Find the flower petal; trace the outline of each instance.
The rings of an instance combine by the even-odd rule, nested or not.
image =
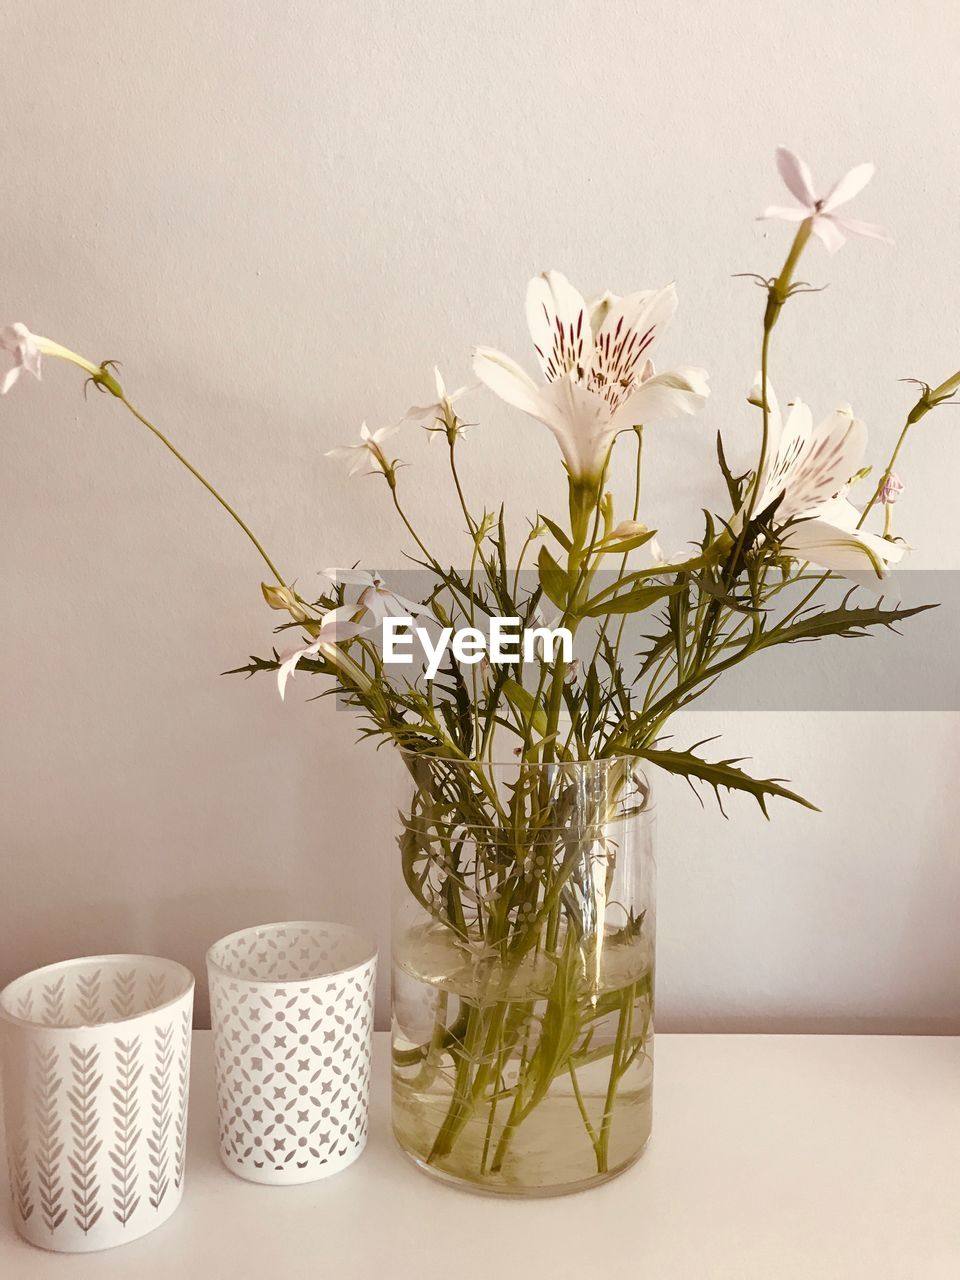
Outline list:
[[[318,651],[321,644],[327,644],[349,639],[370,629],[369,624],[354,622],[353,617],[357,610],[355,605],[343,605],[327,613],[320,622],[320,632],[310,649],[314,652]]]
[[[400,423],[394,423],[383,426],[377,429],[369,438],[372,443],[378,444],[397,433],[400,429]]]
[[[776,150],[776,164],[781,177],[788,189],[800,203],[810,208],[816,203],[816,197],[810,172],[807,164],[788,148],[781,146]]]
[[[409,616],[414,617],[425,616],[430,617],[434,616],[420,603],[416,602],[389,590],[385,594],[388,608],[396,608],[401,612],[392,616]]]
[[[861,571],[871,569],[882,577],[888,565],[900,562],[906,548],[871,533],[844,527],[827,519],[816,517],[798,520],[781,537],[781,546],[795,557],[841,573]],[[848,517],[844,513],[840,517],[844,525],[848,522]],[[855,520],[860,514],[852,507]]]
[[[531,280],[527,290],[526,307],[527,321],[542,370],[548,381],[553,381],[572,371],[582,380],[591,367],[593,342],[586,304],[582,296],[560,272],[550,271]]]
[[[637,292],[611,302],[595,337],[595,352],[593,360],[593,380],[601,390],[614,384],[627,385],[638,377],[646,351],[666,328],[676,312],[678,300],[675,286],[671,283],[660,290]]]
[[[836,182],[824,199],[821,206],[822,211],[828,213],[852,199],[867,185],[874,175],[876,167],[871,163],[863,163],[852,168]]]
[[[849,407],[841,407],[811,430],[809,408],[799,401],[791,407],[777,454],[777,466],[769,484],[774,496],[779,489],[785,489],[785,496],[776,514],[779,522],[802,514],[824,516],[824,507],[834,501],[860,465],[866,446],[867,433],[864,423],[854,417]]]
[[[288,652],[281,657],[281,664],[277,673],[278,687],[282,701],[285,696],[285,690],[288,678],[292,678],[299,662],[303,657],[316,654],[319,649],[319,641],[309,645],[303,646]]]
[[[775,451],[782,431],[782,420],[779,402],[773,386],[768,377],[766,392],[766,398],[771,439],[770,443]],[[758,404],[762,407],[763,397],[762,389],[763,385],[762,371],[758,371],[749,395],[750,402]]]
[[[811,409],[798,399],[789,405],[786,421],[782,422],[778,403],[772,387],[768,382],[767,392],[769,432],[767,457],[763,477],[753,508],[756,513],[764,511],[777,499],[782,499],[776,515],[785,520],[799,508],[787,506],[787,492],[808,448],[813,429]],[[762,398],[759,385],[754,388],[757,400]]]
[[[408,408],[404,416],[404,420],[421,424],[437,419],[442,413],[442,406],[438,403],[433,403],[428,405],[420,406],[415,405]]]
[[[512,359],[497,350],[485,347],[476,347],[473,354],[473,368],[480,381],[506,402],[539,419],[542,415],[541,390],[529,375]]]
[[[708,374],[704,368],[681,366],[676,369],[655,374],[643,381],[617,412],[615,420],[617,428],[696,413],[702,407],[709,395]]]
[[[6,394],[17,381],[21,373],[21,366],[15,365],[6,371],[1,385],[0,386],[0,395]]]
[[[621,302],[620,296],[606,290],[600,297],[590,302],[588,310],[592,333],[597,334],[611,306]]]
[[[796,206],[787,207],[779,206],[769,206],[756,218],[760,220],[776,218],[790,222],[800,222],[810,216],[810,210],[804,207]]]
[[[329,585],[361,586],[368,587],[372,586],[374,582],[374,575],[370,572],[357,569],[327,568],[320,571],[318,576],[326,580]]]
[[[599,479],[613,439],[618,429],[605,399],[586,387],[572,374],[547,385],[541,393],[542,411],[537,415],[553,432],[559,442],[570,476],[576,479]]]
[[[894,244],[893,239],[881,228],[875,224],[841,216],[833,215],[832,220],[837,227],[846,235],[875,239],[888,244]]]
[[[277,673],[277,678],[278,688],[281,700],[285,700],[285,691],[288,678],[292,677],[302,654],[302,650],[297,650],[283,659]]]
[[[447,395],[446,399],[450,404],[454,403],[459,399],[477,389],[480,384],[476,380],[472,380]]]
[[[837,252],[846,243],[846,238],[836,221],[829,214],[822,214],[813,218],[813,232],[821,239],[830,254]]]

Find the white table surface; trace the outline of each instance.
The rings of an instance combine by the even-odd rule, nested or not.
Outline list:
[[[612,1183],[576,1196],[523,1202],[476,1196],[442,1186],[413,1168],[394,1145],[388,1125],[387,1035],[378,1034],[370,1142],[359,1162],[331,1179],[299,1187],[271,1188],[242,1182],[220,1166],[216,1147],[210,1032],[195,1034],[186,1189],[183,1204],[167,1224],[132,1244],[94,1255],[51,1255],[19,1241],[8,1211],[0,1227],[1,1279],[129,1277],[138,1280],[251,1280],[307,1277],[311,1280],[565,1280],[856,1280],[957,1280],[960,1275],[960,1038],[666,1035],[657,1040],[654,1137],[640,1163]]]

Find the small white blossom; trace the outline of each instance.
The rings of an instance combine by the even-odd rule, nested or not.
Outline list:
[[[381,447],[382,443],[399,429],[399,424],[384,426],[371,433],[365,421],[360,427],[360,442],[355,445],[337,447],[326,452],[326,457],[348,460],[348,475],[354,475],[361,471],[371,460],[373,464],[365,474],[373,474],[379,471],[386,475],[392,471],[393,465],[386,457]]]
[[[0,329],[0,349],[10,354],[13,358],[13,364],[6,372],[0,385],[0,394],[6,394],[16,382],[24,370],[41,380],[41,350],[36,336],[31,333],[24,324],[17,322]]]
[[[444,436],[448,429],[452,430],[456,416],[453,407],[456,402],[480,385],[474,381],[448,393],[439,368],[435,367],[435,380],[437,400],[431,404],[410,407],[407,411],[404,420],[418,423],[425,426],[431,442],[439,435]],[[468,425],[457,420],[455,429],[458,436],[465,434]]]
[[[376,626],[380,626],[386,617],[404,617],[433,616],[420,604],[412,601],[393,591],[378,573],[355,569],[343,569],[331,568],[322,571],[321,576],[332,586],[338,585],[357,586],[364,588],[359,595],[355,609],[361,610],[370,617]]]
[[[763,219],[776,218],[791,222],[800,222],[811,218],[813,233],[819,237],[830,253],[836,252],[850,236],[871,238],[891,243],[885,232],[876,225],[836,214],[836,210],[856,196],[873,177],[876,168],[868,163],[857,165],[840,178],[823,196],[816,196],[810,171],[805,162],[782,145],[776,152],[777,167],[786,186],[799,203],[798,207],[769,206],[759,217]]]
[[[102,382],[106,379],[107,366],[99,366],[56,342],[31,332],[23,323],[17,322],[0,328],[0,350],[12,356],[13,362],[0,382],[0,394],[6,394],[17,381],[24,370],[40,381],[42,373],[41,366],[41,356],[54,356],[74,364]]]
[[[297,666],[304,657],[316,656],[323,646],[338,643],[352,638],[369,629],[369,626],[354,621],[351,615],[357,611],[351,606],[344,606],[326,614],[319,624],[319,631],[311,643],[287,652],[281,656],[281,664],[277,673],[278,686],[281,698],[284,699],[287,680],[293,677]]]

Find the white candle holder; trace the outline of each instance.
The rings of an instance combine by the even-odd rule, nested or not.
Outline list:
[[[14,1223],[19,1234],[30,1243],[56,1252],[87,1252],[109,1248],[143,1236],[169,1219],[181,1200],[184,1178],[194,977],[185,967],[171,960],[137,955],[111,955],[71,960],[36,970],[13,981],[0,993],[5,1123]]]
[[[356,930],[336,923],[289,922],[259,926],[226,936],[211,947],[207,955],[216,1074],[221,1158],[228,1169],[243,1178],[263,1184],[288,1185],[312,1181],[340,1171],[357,1159],[366,1144],[377,952],[372,943]]]

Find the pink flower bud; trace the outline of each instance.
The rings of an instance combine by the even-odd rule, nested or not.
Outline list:
[[[891,505],[895,503],[903,493],[905,487],[897,475],[891,472],[887,477],[881,489],[879,497],[880,502],[886,505]]]

